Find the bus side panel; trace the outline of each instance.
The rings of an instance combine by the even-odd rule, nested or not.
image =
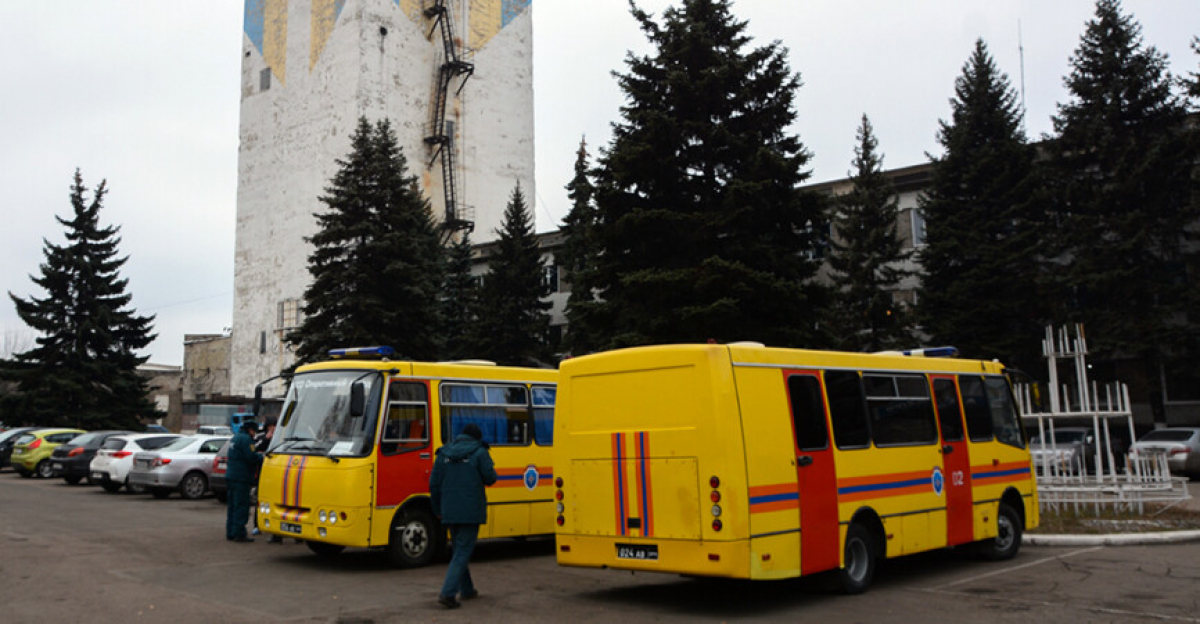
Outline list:
[[[841,523],[849,523],[860,509],[869,508],[879,515],[889,536],[885,552],[888,558],[946,546],[944,482],[940,480],[942,459],[937,444],[922,445],[843,450],[837,453],[838,482]]]
[[[997,532],[996,516],[999,500],[1006,490],[1013,487],[1021,494],[1024,505],[1023,511],[1026,521],[1026,528],[1036,527],[1038,519],[1037,501],[1029,451],[996,441],[983,442],[971,442],[971,474],[975,506],[975,535],[978,540],[994,538]]]
[[[734,372],[746,449],[745,456],[748,478],[748,520],[751,539],[751,577],[768,579],[799,576],[801,567],[800,508],[792,429],[784,379],[777,368],[734,367]],[[733,521],[727,513],[724,519],[732,525]]]
[[[488,511],[488,522],[480,528],[480,538],[519,536],[554,532],[553,483],[553,470],[550,465],[552,448],[531,444],[527,446],[511,446],[493,445],[490,451],[498,476],[498,481],[487,489]]]

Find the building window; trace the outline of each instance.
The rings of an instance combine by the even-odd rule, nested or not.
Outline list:
[[[558,266],[554,264],[543,266],[543,281],[549,293],[554,293],[559,292],[559,273]]]
[[[265,91],[270,89],[271,85],[271,71],[269,68],[261,70],[260,75],[260,91]]]
[[[299,327],[301,318],[300,299],[286,299],[278,303],[277,310],[277,328],[281,330],[289,330]]]
[[[917,247],[924,246],[926,239],[926,226],[924,216],[918,208],[910,209],[913,247]]]

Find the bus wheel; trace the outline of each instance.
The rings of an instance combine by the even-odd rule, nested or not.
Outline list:
[[[1022,525],[1019,514],[1009,504],[1001,502],[997,514],[997,537],[981,542],[981,552],[985,559],[999,561],[1011,559],[1016,555],[1021,545],[1022,537]]]
[[[308,540],[306,543],[309,549],[319,557],[328,560],[337,558],[341,554],[345,547],[340,545]]]
[[[843,593],[850,594],[859,594],[867,590],[872,580],[876,564],[876,559],[872,536],[863,525],[856,523],[850,525],[845,542],[844,565],[839,571],[839,579]]]
[[[441,540],[438,535],[439,527],[430,513],[423,509],[416,508],[403,511],[396,515],[389,534],[389,542],[386,548],[387,556],[394,565],[404,568],[420,567],[429,564],[437,554]]]

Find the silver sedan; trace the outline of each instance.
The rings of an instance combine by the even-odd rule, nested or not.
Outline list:
[[[1152,455],[1157,453],[1166,454],[1168,469],[1175,474],[1180,474],[1195,478],[1200,477],[1200,428],[1170,427],[1151,431],[1135,442],[1131,448],[1130,454],[1135,457]]]
[[[166,446],[150,452],[138,452],[134,456],[129,478],[131,484],[142,486],[157,498],[166,498],[175,490],[185,499],[199,499],[208,491],[213,459],[223,444],[228,440],[229,436],[198,435],[183,437]]]

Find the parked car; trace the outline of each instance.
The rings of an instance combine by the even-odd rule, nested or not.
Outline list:
[[[145,432],[150,433],[170,433],[170,431],[164,426],[156,424],[149,424],[145,426]]]
[[[226,478],[227,465],[230,442],[226,441],[222,446],[215,457],[213,458],[209,480],[209,487],[218,501],[222,503],[227,503],[227,485]]]
[[[110,437],[131,433],[127,431],[111,430],[85,433],[54,449],[50,457],[52,476],[63,478],[69,484],[74,485],[86,478],[91,483],[90,470],[90,463],[104,442]]]
[[[20,434],[38,429],[38,427],[16,427],[0,433],[0,469],[9,465],[11,456],[16,439]]]
[[[1166,454],[1168,467],[1172,473],[1184,475],[1193,478],[1200,478],[1200,428],[1168,427],[1151,431],[1135,442],[1130,449],[1130,455],[1134,457],[1159,452]]]
[[[1095,471],[1096,435],[1092,427],[1057,427],[1054,432],[1052,445],[1049,428],[1046,432],[1046,440],[1044,446],[1037,432],[1031,436],[1029,446],[1035,470],[1041,471],[1045,465],[1057,466],[1057,470],[1079,474],[1085,469],[1089,471]],[[1118,469],[1124,469],[1126,452],[1128,444],[1120,435],[1112,433],[1112,453]],[[1107,468],[1108,460],[1107,451],[1101,448],[1101,460]]]
[[[153,451],[138,452],[134,454],[132,467],[128,477],[130,485],[144,488],[157,498],[167,498],[172,491],[178,491],[184,499],[199,499],[209,490],[209,476],[214,458],[219,450],[230,438],[225,436],[198,436],[182,437]]]
[[[36,474],[39,478],[46,478],[53,476],[50,457],[54,449],[61,445],[86,432],[80,429],[57,429],[51,428],[33,430],[21,434],[16,438],[10,462],[17,473],[24,477],[30,477]]]
[[[130,493],[142,493],[144,489],[129,483],[128,476],[133,463],[133,454],[145,450],[155,450],[181,437],[179,434],[144,433],[115,436],[105,441],[90,464],[89,470],[92,480],[101,485],[107,492],[116,493],[124,486]]]

